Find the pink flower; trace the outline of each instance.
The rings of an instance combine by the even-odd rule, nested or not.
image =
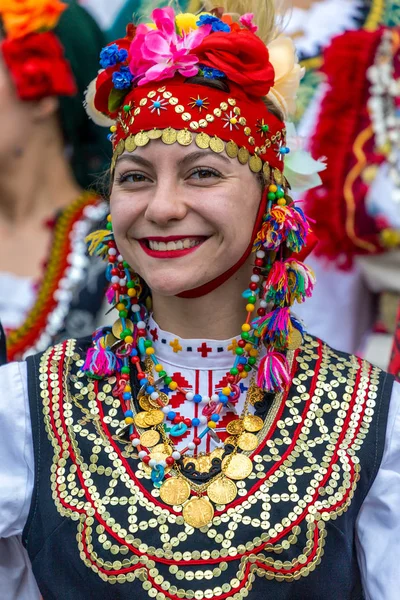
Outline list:
[[[186,78],[196,75],[198,71],[197,64],[199,59],[195,55],[191,54],[191,50],[199,46],[211,30],[211,26],[205,26],[181,35],[177,34],[175,24],[175,15],[171,6],[160,9],[155,9],[151,16],[156,26],[156,30],[148,25],[139,25],[129,51],[129,68],[140,86],[150,82],[173,77],[177,71]]]
[[[249,30],[254,33],[258,30],[258,26],[253,23],[254,15],[253,13],[246,13],[240,17],[239,21],[243,26]]]

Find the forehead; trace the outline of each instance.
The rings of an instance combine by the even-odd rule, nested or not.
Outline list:
[[[116,164],[131,162],[134,163],[148,163],[155,167],[161,166],[164,164],[172,164],[185,166],[193,162],[205,160],[209,163],[218,164],[232,170],[241,170],[244,166],[248,171],[248,165],[239,165],[237,160],[228,157],[225,153],[212,151],[210,148],[201,148],[192,141],[189,145],[183,146],[177,143],[167,144],[158,139],[152,140],[144,146],[135,148],[132,152],[125,150],[118,159]]]

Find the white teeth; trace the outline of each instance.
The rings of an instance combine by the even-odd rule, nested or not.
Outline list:
[[[171,241],[167,243],[149,240],[148,244],[151,250],[160,251],[173,251],[187,249],[197,246],[201,243],[199,240],[190,239],[189,237],[185,239],[179,240],[175,242]]]

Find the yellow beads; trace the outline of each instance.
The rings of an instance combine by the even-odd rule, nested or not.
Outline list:
[[[132,417],[126,417],[125,419],[125,423],[129,425],[132,424],[133,424],[134,421]]]
[[[154,348],[150,347],[148,348],[146,348],[146,355],[151,355],[155,353],[155,352]]]
[[[255,309],[255,305],[253,304],[247,304],[246,307],[246,311],[249,312],[253,312]]]
[[[223,389],[222,387],[222,391],[221,389],[223,395],[228,396],[230,395],[231,391],[232,390],[228,387],[224,387]]]
[[[128,296],[131,297],[136,297],[136,290],[134,288],[130,288],[129,290],[128,288]]]
[[[211,429],[215,429],[217,427],[217,423],[213,421],[210,420],[208,423],[208,427]]]
[[[133,340],[134,341],[132,336],[128,336],[125,338],[125,342],[128,344],[133,344]]]
[[[155,371],[159,373],[160,372],[163,370],[163,366],[160,364],[158,364],[154,366],[155,370]]]
[[[242,329],[243,332],[249,332],[251,330],[251,326],[249,324],[245,323],[246,324],[243,324],[241,329]]]
[[[172,381],[169,385],[170,386],[168,386],[170,390],[175,391],[177,389],[178,385],[176,382]]]
[[[279,200],[278,198],[277,204],[280,206],[284,206],[286,205],[286,201],[285,198],[280,198]]]

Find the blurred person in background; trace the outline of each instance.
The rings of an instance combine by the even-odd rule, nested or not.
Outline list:
[[[48,346],[56,340],[76,332],[87,333],[93,329],[104,295],[104,270],[99,262],[88,271],[90,260],[86,254],[85,236],[105,217],[105,205],[95,192],[86,191],[98,176],[108,158],[108,143],[103,130],[85,118],[84,91],[97,72],[99,53],[104,43],[103,34],[91,16],[73,0],[70,5],[54,0],[32,2],[26,1],[0,0],[2,35],[0,50],[0,118],[2,134],[0,144],[2,167],[0,175],[0,229],[1,241],[0,274],[0,319],[6,332],[8,358],[13,360]]]
[[[399,101],[397,28],[400,24],[400,2],[396,0],[293,0],[291,14],[285,30],[295,41],[301,63],[307,69],[300,88],[296,121],[299,143],[308,139],[308,147],[316,157],[327,156],[328,169],[322,174],[323,187],[308,194],[303,210],[316,221],[314,229],[320,243],[308,260],[317,275],[318,285],[311,301],[300,306],[297,311],[310,331],[342,351],[359,353],[382,368],[388,368],[400,294],[400,212],[396,179],[399,126],[397,113]],[[395,374],[399,371],[391,362],[390,370]]]
[[[103,130],[87,119],[83,103],[85,89],[98,71],[98,56],[104,44],[102,32],[89,14],[73,1],[69,6],[57,0],[26,2],[0,0],[0,15],[2,27],[0,54],[0,121],[1,125],[0,152],[2,167],[0,174],[0,319],[6,331],[8,360],[16,360],[29,353],[45,348],[56,340],[74,333],[91,332],[103,300],[105,283],[103,263],[87,258],[85,236],[103,221],[106,213],[105,205],[95,193],[86,191],[102,170],[109,154],[109,143]],[[10,584],[7,600],[34,600],[40,596],[22,547],[16,538],[0,541],[0,572]],[[4,336],[0,336],[0,361],[5,362]]]

